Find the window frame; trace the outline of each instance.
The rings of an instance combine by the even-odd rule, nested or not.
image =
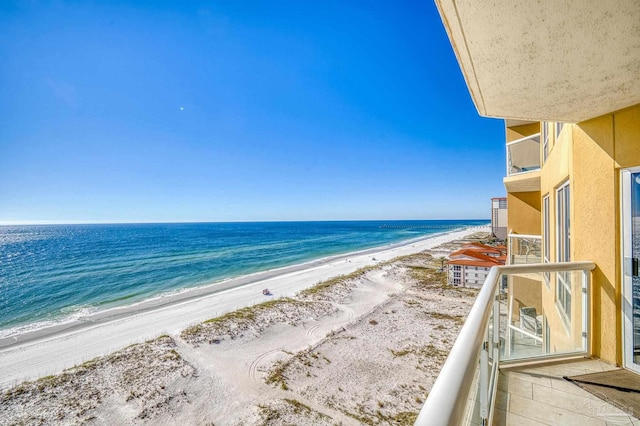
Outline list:
[[[550,251],[550,244],[551,238],[550,231],[551,227],[550,212],[550,195],[546,194],[542,200],[543,225],[542,229],[543,233],[542,239],[543,249],[543,263],[550,263],[551,254]],[[543,274],[547,290],[550,290],[550,274],[548,271]]]
[[[546,161],[548,157],[549,151],[549,141],[550,137],[549,133],[548,124],[546,121],[542,121],[544,122],[541,122],[541,128],[542,150],[542,163],[543,165]]]
[[[554,128],[555,132],[555,136],[556,140],[558,139],[564,127],[565,123],[561,122],[555,122]]]
[[[571,194],[569,181],[566,181],[556,189],[556,262],[567,262],[571,260],[570,251],[571,247],[570,234],[571,236],[570,217],[571,210],[570,203],[570,196]],[[570,325],[571,311],[571,272],[558,272],[556,275],[556,305],[566,323]]]

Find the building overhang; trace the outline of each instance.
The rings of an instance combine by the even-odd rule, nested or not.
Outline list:
[[[640,2],[636,0],[584,0],[580,2],[559,2],[555,0],[526,1],[468,0],[435,0],[476,107],[481,115],[517,120],[578,122],[640,103]]]

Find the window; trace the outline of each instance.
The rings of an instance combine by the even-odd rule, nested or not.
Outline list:
[[[461,270],[461,266],[459,265],[454,265],[453,268],[454,271],[459,271]]]
[[[563,128],[564,124],[565,123],[557,122],[555,124],[555,139],[557,140]]]
[[[556,217],[557,221],[556,234],[556,258],[558,262],[566,262],[570,261],[570,188],[568,182],[558,188],[556,195],[557,200],[556,207]],[[571,276],[571,272],[557,272],[556,299],[558,305],[562,313],[566,316],[565,319],[568,322],[571,316],[571,284],[570,280]]]
[[[549,195],[546,195],[543,199],[543,203],[542,207],[543,211],[543,231],[542,229],[543,237],[543,263],[550,263],[550,222],[549,199]],[[545,282],[548,290],[550,287],[550,274],[547,272],[543,274]]]
[[[570,190],[569,183],[567,182],[557,189],[557,209],[556,213],[557,219],[557,262],[566,262],[570,260]]]
[[[541,128],[542,144],[543,142],[542,148],[543,164],[546,160],[549,152],[549,138],[548,123],[546,122],[542,122],[541,124]]]

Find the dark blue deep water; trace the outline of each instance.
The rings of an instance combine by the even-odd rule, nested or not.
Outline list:
[[[83,313],[137,302],[154,296],[250,273],[294,264],[324,257],[454,230],[470,226],[487,225],[487,220],[465,221],[379,221],[331,222],[234,223],[66,225],[0,226],[0,337],[18,326],[22,329],[38,327]]]

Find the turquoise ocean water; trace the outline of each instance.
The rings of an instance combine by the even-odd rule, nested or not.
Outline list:
[[[34,329],[98,310],[131,304],[149,298],[246,274],[295,264],[320,258],[446,232],[471,226],[487,225],[487,220],[461,221],[366,221],[342,222],[223,223],[161,224],[63,225],[0,226],[0,337],[22,330]]]

